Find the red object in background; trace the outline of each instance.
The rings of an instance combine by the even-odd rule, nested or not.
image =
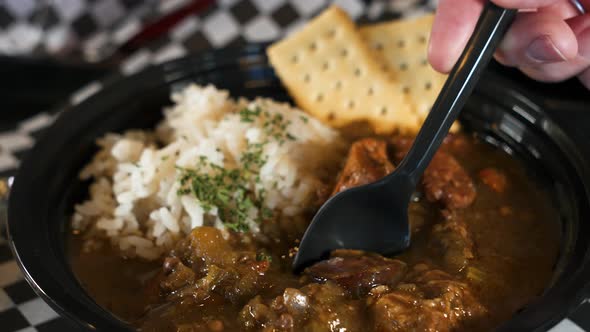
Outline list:
[[[133,52],[144,46],[145,44],[162,36],[188,16],[200,13],[205,10],[215,2],[214,0],[194,0],[169,14],[144,27],[141,31],[124,44],[118,48],[118,52],[128,54]]]
[[[104,59],[96,63],[70,62],[63,62],[55,59],[41,58],[21,58],[0,56],[0,77],[9,78],[0,80],[0,90],[5,94],[0,105],[0,127],[4,124],[11,124],[34,114],[41,110],[45,110],[64,100],[75,90],[91,81],[99,79],[109,71],[116,67],[130,54],[162,36],[188,16],[201,13],[214,3],[214,0],[193,0],[181,7],[145,26],[142,30]]]

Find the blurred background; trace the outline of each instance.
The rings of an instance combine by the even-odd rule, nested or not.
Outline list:
[[[382,1],[345,0],[341,1],[311,0],[290,1],[284,0],[142,0],[1,0],[0,5],[0,54],[17,56],[49,56],[68,61],[95,62],[103,60],[147,28],[151,28],[150,38],[157,39],[190,16],[190,23],[184,22],[184,28],[176,29],[174,36],[181,41],[197,30],[204,34],[205,44],[192,39],[187,45],[191,51],[210,46],[219,47],[240,38],[249,42],[274,39],[280,36],[282,30],[294,28],[298,20],[313,15],[331,2],[339,5],[345,9],[356,19],[366,15],[372,18],[388,13],[394,16],[418,15],[422,10],[433,10],[437,1],[404,0]],[[240,25],[245,30],[237,30]],[[209,14],[215,14],[212,20]]]
[[[342,6],[355,20],[368,21],[421,14],[435,9],[436,1],[422,0],[395,0],[387,1],[341,0],[337,1],[317,0],[138,0],[0,0],[0,76],[8,79],[0,80],[0,90],[4,98],[0,102],[0,131],[2,125],[49,107],[66,98],[75,90],[86,83],[101,77],[111,70],[120,68],[124,73],[135,72],[148,63],[157,63],[204,49],[225,47],[242,43],[274,40],[295,29],[332,2]]]
[[[360,24],[422,15],[436,10],[437,0],[0,0],[0,113],[0,177],[11,175],[18,166],[20,160],[38,137],[41,129],[48,125],[57,112],[71,103],[76,103],[98,90],[105,84],[122,76],[133,74],[148,65],[162,62],[206,49],[234,46],[250,42],[262,42],[275,40],[296,29],[329,5],[335,3],[345,10]],[[517,71],[492,64],[494,70],[503,71],[513,79],[521,82],[533,92],[545,97],[559,96],[563,100],[590,100],[590,94],[575,80],[562,84],[542,84],[529,80]]]
[[[436,0],[168,0],[0,0],[0,110],[0,178],[12,175],[26,152],[40,135],[41,129],[49,124],[57,112],[69,103],[77,103],[107,83],[121,76],[132,74],[147,66],[206,49],[234,46],[250,42],[262,42],[275,40],[296,29],[329,5],[335,3],[344,9],[359,23],[423,15],[436,9]]]

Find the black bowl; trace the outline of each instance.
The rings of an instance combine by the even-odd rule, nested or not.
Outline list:
[[[72,319],[87,330],[115,331],[128,330],[129,326],[97,305],[85,292],[70,269],[65,246],[73,205],[83,197],[86,187],[76,175],[96,150],[94,140],[107,132],[135,128],[151,128],[161,117],[162,106],[170,104],[169,94],[192,82],[203,84],[210,83],[230,91],[235,96],[267,96],[281,100],[290,100],[264,56],[264,45],[251,45],[240,49],[214,51],[185,58],[149,68],[140,73],[113,83],[80,104],[64,112],[38,143],[21,166],[10,197],[8,231],[12,248],[28,282],[57,312]],[[505,79],[488,71],[462,114],[462,124],[489,142],[499,146],[527,163],[538,179],[548,187],[559,210],[563,233],[560,259],[556,266],[553,282],[542,298],[524,308],[498,329],[503,331],[546,330],[562,319],[582,301],[590,275],[589,255],[590,243],[590,206],[589,201],[590,179],[587,158],[590,154],[586,146],[575,144],[578,139],[554,123],[544,110],[543,103],[527,96]]]

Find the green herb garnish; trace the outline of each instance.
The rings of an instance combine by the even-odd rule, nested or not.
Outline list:
[[[287,132],[287,129],[291,122],[284,119],[283,114],[277,113],[271,116],[270,113],[263,124],[263,128],[266,135],[273,138],[277,141],[282,145],[285,141],[285,139],[295,140],[294,136]]]
[[[217,206],[219,217],[227,228],[239,232],[249,231],[248,221],[252,208],[256,208],[259,212],[255,221],[259,222],[263,219],[272,218],[272,211],[264,206],[264,190],[257,191],[250,189],[250,180],[254,174],[258,174],[260,168],[266,161],[262,152],[263,145],[251,144],[241,158],[242,168],[226,169],[210,162],[205,156],[200,156],[199,161],[194,169],[182,168],[178,167],[180,174],[179,181],[181,186],[177,193],[179,195],[191,195],[199,200],[204,210],[208,212]],[[259,176],[254,179],[259,183]]]
[[[248,173],[247,176],[257,173],[267,160],[263,153],[264,144],[260,143],[256,143],[254,144],[248,144],[247,150],[241,155],[240,161],[244,170]]]
[[[287,140],[293,140],[297,138],[286,131],[291,122],[287,120],[279,113],[272,114],[257,107],[253,109],[245,108],[239,112],[241,122],[253,122],[259,117],[263,122],[263,130],[267,139],[259,143],[249,143],[245,152],[241,155],[240,160],[241,167],[233,169],[227,169],[212,163],[204,156],[200,156],[196,168],[186,168],[178,167],[180,187],[177,192],[178,195],[191,195],[198,199],[207,213],[216,207],[219,217],[227,228],[239,232],[249,231],[248,221],[254,217],[250,216],[252,209],[257,209],[258,213],[253,220],[257,222],[266,219],[272,218],[272,210],[263,205],[266,195],[265,189],[252,189],[261,182],[260,169],[267,162],[267,157],[264,153],[264,147],[273,139],[282,144]],[[303,122],[308,118],[302,117]],[[273,185],[277,187],[276,181]]]
[[[253,110],[248,109],[250,108],[245,108],[243,109],[239,112],[240,116],[240,120],[243,122],[254,122],[255,118],[259,116],[262,112],[260,108],[257,107]]]
[[[270,263],[272,263],[272,256],[264,252],[258,252],[256,256],[256,260],[259,262],[266,261]]]

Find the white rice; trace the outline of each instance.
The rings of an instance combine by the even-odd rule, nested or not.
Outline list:
[[[224,229],[224,222],[218,215],[216,206],[207,210],[193,194],[179,195],[181,168],[194,168],[202,156],[213,164],[229,169],[242,167],[240,159],[249,144],[264,142],[263,151],[266,160],[259,170],[259,181],[250,183],[251,188],[266,190],[264,205],[283,218],[302,218],[302,214],[316,197],[315,193],[330,166],[341,159],[343,151],[342,141],[337,132],[287,104],[265,99],[235,101],[229,98],[229,94],[212,86],[191,85],[182,91],[172,95],[173,106],[165,110],[165,117],[154,132],[140,131],[129,131],[123,134],[108,134],[96,142],[100,148],[91,162],[80,173],[81,179],[92,179],[88,200],[76,205],[72,220],[73,229],[83,232],[86,239],[86,248],[91,249],[106,239],[127,256],[137,256],[150,260],[156,259],[171,248],[175,242],[196,227],[210,225]],[[251,110],[261,109],[271,116],[280,114],[287,125],[286,130],[294,139],[278,140],[267,135],[263,116],[254,117],[253,122],[243,121],[239,112],[246,107]],[[251,232],[259,232],[260,228],[258,221],[261,211],[251,207],[246,221]]]

